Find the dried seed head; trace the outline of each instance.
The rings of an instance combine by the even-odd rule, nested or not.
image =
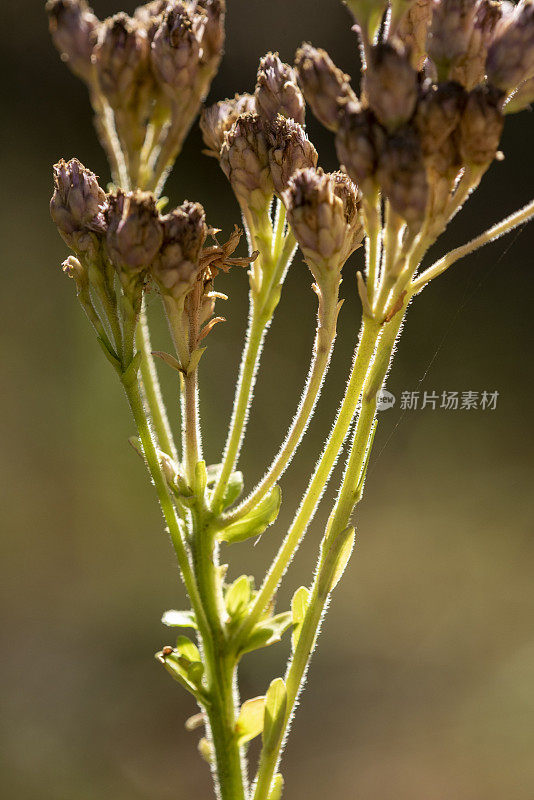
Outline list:
[[[363,109],[356,103],[348,103],[343,112],[340,127],[336,137],[336,147],[339,159],[352,179],[364,194],[372,192],[375,186],[375,175],[379,156],[384,136],[384,132],[369,109]]]
[[[418,87],[417,74],[411,65],[407,56],[398,47],[388,42],[371,47],[369,54],[367,68],[364,74],[363,87],[370,107],[381,124],[391,131],[401,126],[411,118],[416,104]]]
[[[197,203],[187,202],[162,218],[163,234],[163,242],[160,249],[151,266],[151,272],[163,292],[171,295],[176,299],[185,294],[190,290],[198,274],[200,255],[208,233],[203,206]]]
[[[122,12],[108,19],[101,25],[97,44],[92,57],[101,90],[112,107],[126,107],[132,102],[139,88],[139,84],[145,81],[148,71],[149,42],[146,31],[138,22]]]
[[[505,91],[513,90],[524,81],[534,77],[534,0],[522,0],[504,19],[497,29],[495,38],[489,49],[486,65],[488,79],[496,86]]]
[[[151,61],[155,76],[162,89],[171,99],[175,98],[176,94],[185,90],[193,91],[198,75],[200,56],[200,46],[193,28],[193,21],[184,2],[174,2],[166,11],[161,25],[155,35],[151,49]]]
[[[410,227],[419,227],[425,218],[428,198],[428,185],[424,161],[419,139],[416,133],[410,126],[387,138],[380,158],[377,175],[381,187],[385,195],[389,200],[393,209],[404,219]]]
[[[298,74],[299,82],[305,97],[314,114],[325,127],[334,132],[339,129],[340,106],[349,101],[356,101],[356,97],[350,86],[350,77],[337,68],[325,50],[315,48],[308,44],[303,44],[296,53],[295,64]]]
[[[265,130],[262,121],[257,114],[245,114],[238,118],[231,128],[225,135],[220,158],[221,167],[230,181],[237,198],[242,203],[257,211],[263,211],[269,204],[274,190],[269,163],[269,149]]]
[[[420,139],[423,155],[427,158],[438,152],[446,140],[458,125],[467,100],[467,93],[460,84],[453,81],[448,81],[435,85],[431,85],[426,88],[418,102],[414,122]]]
[[[51,215],[63,239],[76,253],[90,253],[96,246],[95,234],[103,234],[105,230],[105,212],[107,201],[106,195],[99,185],[96,175],[87,169],[76,159],[66,162],[62,159],[53,167],[54,191],[50,204]]]
[[[469,93],[466,105],[461,118],[458,130],[458,145],[463,161],[468,164],[481,165],[489,164],[494,158],[498,149],[504,123],[502,111],[503,92],[490,85],[482,85],[477,87]]]
[[[469,90],[473,88],[484,80],[486,72],[486,61],[488,50],[503,12],[501,3],[494,0],[478,0],[473,26],[466,53],[458,61],[451,71],[450,77],[459,82]]]
[[[154,260],[161,246],[163,237],[162,227],[157,210],[155,197],[149,193],[138,190],[134,192],[125,192],[118,190],[116,194],[110,196],[107,214],[108,229],[107,234],[107,248],[111,261],[119,273],[138,274],[145,271]]]
[[[84,0],[47,0],[46,9],[49,19],[49,26],[54,43],[61,55],[62,60],[68,64],[73,73],[88,83],[91,81],[92,68],[91,59],[93,49],[96,43],[100,22]]]
[[[352,225],[347,223],[347,198],[338,196],[342,190],[335,191],[337,181],[331,174],[325,173],[320,169],[308,169],[297,171],[290,180],[288,188],[283,197],[290,225],[313,275],[319,286],[329,280],[339,281],[339,275],[353,239]],[[356,203],[356,195],[354,195],[354,206]]]
[[[286,189],[290,178],[297,170],[316,166],[318,157],[317,151],[306,135],[302,126],[293,120],[279,115],[269,127],[267,132],[269,147],[269,162],[275,191],[279,196]]]
[[[268,53],[260,60],[255,93],[256,104],[258,114],[267,122],[274,120],[278,114],[294,120],[303,126],[305,121],[305,106],[304,99],[297,83],[297,76],[293,67],[281,61],[277,53]]]
[[[396,30],[396,38],[402,42],[410,56],[410,62],[416,71],[420,71],[423,67],[426,57],[426,46],[429,28],[432,17],[433,0],[416,0],[410,6],[400,22]]]
[[[451,70],[462,57],[467,53],[473,28],[476,11],[476,3],[472,0],[434,0],[432,21],[430,28],[427,46],[429,54],[436,66],[439,80],[443,80],[449,77]]]
[[[218,158],[224,139],[224,135],[241,115],[255,112],[255,100],[253,95],[247,94],[236,94],[234,98],[223,100],[203,109],[200,119],[200,126],[207,149],[205,154]]]

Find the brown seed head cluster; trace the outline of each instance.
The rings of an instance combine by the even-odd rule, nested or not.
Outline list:
[[[145,161],[153,164],[158,177],[162,176],[170,163],[176,156],[208,90],[221,58],[224,40],[225,0],[154,0],[138,8],[131,17],[121,13],[100,22],[83,0],[49,0],[47,6],[52,36],[61,56],[76,74],[88,84],[102,143],[115,162],[115,180],[127,181],[131,186],[150,184],[150,178],[141,171],[140,152],[145,146]],[[121,159],[113,150],[115,137],[119,142],[127,173],[120,173]],[[158,153],[162,153],[162,162],[157,161]]]
[[[236,95],[233,99],[221,101],[203,111],[200,124],[208,154],[217,157],[240,203],[258,213],[268,208],[274,193],[281,197],[292,174],[298,169],[316,166],[317,152],[305,134],[304,123],[304,99],[297,82],[297,74],[294,68],[280,60],[277,54],[269,53],[260,62],[255,93]]]
[[[497,155],[503,127],[504,113],[513,113],[526,107],[534,98],[534,0],[521,0],[516,6],[495,0],[399,0],[391,5],[389,16],[377,22],[372,15],[386,10],[371,0],[352,0],[348,4],[357,19],[365,60],[359,100],[350,87],[350,78],[337,68],[325,52],[306,44],[297,51],[295,63],[302,89],[313,112],[326,127],[335,132],[339,160],[365,197],[374,198],[378,189],[390,202],[393,210],[413,228],[419,228],[430,215],[444,208],[462,169],[471,168],[479,174],[485,171]]]
[[[236,229],[227,243],[205,246],[207,236],[217,233],[206,224],[204,208],[199,204],[187,202],[162,217],[159,213],[154,195],[140,190],[126,192],[120,189],[106,194],[100,187],[96,176],[74,158],[70,162],[60,161],[54,168],[54,191],[51,203],[51,215],[62,237],[76,254],[77,260],[72,258],[66,271],[77,280],[89,280],[86,267],[93,266],[101,277],[109,273],[109,268],[117,275],[126,294],[138,296],[152,278],[162,294],[176,300],[185,299],[199,281],[206,287],[220,271],[227,271],[233,265],[246,266],[256,257],[238,258],[232,256],[242,234]]]

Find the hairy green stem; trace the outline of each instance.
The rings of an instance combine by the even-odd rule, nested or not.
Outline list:
[[[268,572],[249,613],[239,632],[240,638],[245,639],[259,619],[263,611],[272,598],[302,539],[310,522],[313,517],[351,425],[355,414],[365,377],[373,356],[380,331],[380,324],[364,316],[359,342],[347,388],[334,425],[307,489],[303,497],[296,516]]]

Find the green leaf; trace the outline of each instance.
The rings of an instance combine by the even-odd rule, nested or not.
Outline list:
[[[200,360],[203,354],[206,349],[206,346],[196,349],[191,353],[189,362],[187,368],[187,375],[192,374],[197,368]]]
[[[201,460],[195,464],[194,484],[194,488],[197,496],[203,496],[205,492],[207,484],[207,473],[205,461]]]
[[[197,662],[201,660],[200,653],[196,645],[186,636],[178,636],[176,644],[176,649],[181,657],[190,662]]]
[[[292,617],[291,612],[284,612],[257,623],[252,630],[250,636],[241,649],[242,654],[271,645],[280,641],[283,634],[292,624]]]
[[[247,608],[251,600],[252,592],[251,580],[249,576],[243,575],[228,587],[225,598],[226,609],[231,618],[239,618]]]
[[[348,527],[338,536],[332,545],[330,554],[334,560],[334,565],[329,587],[328,592],[333,591],[343,574],[351,555],[355,541],[355,529],[352,527]]]
[[[240,746],[251,740],[260,734],[263,730],[265,706],[265,696],[260,696],[247,701],[242,705],[235,727],[235,733]]]
[[[142,351],[137,351],[134,356],[132,360],[124,372],[122,376],[122,381],[124,385],[129,385],[135,382],[137,378],[137,374],[140,368],[142,359]]]
[[[236,471],[231,474],[221,502],[221,510],[224,510],[233,504],[243,492],[244,484],[243,474],[239,471]],[[221,464],[207,466],[208,484],[209,489],[213,488],[217,481],[222,467]]]
[[[168,648],[165,648],[156,654],[156,658],[165,668],[170,675],[198,700],[201,698],[200,683],[199,672],[198,668],[190,669],[193,665],[186,659],[178,655],[177,651],[168,652]],[[203,665],[200,665],[203,672]]]
[[[268,796],[268,800],[281,800],[282,793],[284,785],[284,780],[281,774],[277,773],[274,777],[271,790]]]
[[[163,624],[169,627],[188,628],[197,629],[196,619],[193,611],[189,610],[185,611],[173,610],[167,610],[163,615],[161,620]]]
[[[122,365],[120,360],[116,352],[109,349],[108,345],[106,343],[101,337],[97,337],[97,340],[104,354],[108,360],[116,370],[120,373],[122,369]]]
[[[302,586],[294,594],[291,605],[293,626],[292,635],[292,648],[295,649],[300,633],[300,629],[309,603],[310,593],[306,587]]]
[[[242,518],[223,529],[218,535],[219,541],[224,541],[229,543],[243,541],[249,538],[261,535],[269,525],[273,523],[277,516],[280,508],[281,500],[281,491],[279,486],[275,486],[260,502],[256,507]]]
[[[287,692],[285,683],[282,678],[276,678],[270,685],[265,697],[265,710],[263,732],[263,743],[266,750],[269,750],[277,746],[280,737],[283,729],[285,718],[287,702]]]

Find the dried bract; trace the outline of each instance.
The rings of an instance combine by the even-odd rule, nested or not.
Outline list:
[[[469,93],[466,106],[462,115],[458,131],[460,153],[465,163],[481,166],[490,163],[494,158],[498,149],[504,123],[503,115],[501,111],[502,101],[502,92],[491,86],[479,86]]]
[[[48,0],[46,6],[52,38],[62,58],[69,66],[73,73],[90,84],[92,77],[92,71],[91,56],[97,39],[100,22],[84,0]]]
[[[324,50],[315,48],[308,44],[303,44],[296,53],[295,64],[298,73],[299,81],[306,99],[314,114],[325,127],[334,132],[338,130],[341,110],[343,104],[357,99],[350,85],[350,77],[341,71],[333,62]]]
[[[66,162],[62,159],[53,167],[54,191],[50,204],[51,216],[65,242],[77,253],[92,253],[96,245],[94,234],[103,234],[105,230],[105,219],[104,214],[107,204],[106,195],[99,185],[97,177],[76,159]]]
[[[161,246],[163,239],[163,232],[154,196],[150,193],[140,191],[126,192],[119,190],[109,197],[109,207],[106,215],[108,226],[106,241],[109,256],[117,272],[132,275],[144,272],[154,260]]]
[[[427,46],[429,55],[436,66],[439,80],[443,80],[449,77],[451,70],[462,57],[467,53],[471,37],[476,11],[476,3],[472,0],[434,0],[432,21],[430,28]]]
[[[200,126],[207,150],[204,152],[208,155],[219,158],[221,149],[224,139],[224,134],[229,131],[236,120],[243,114],[255,113],[255,99],[253,95],[247,94],[236,94],[234,98],[223,100],[203,109],[200,119]]]
[[[516,88],[524,81],[534,77],[534,0],[522,0],[513,11],[507,15],[497,30],[495,40],[489,48],[486,67],[488,78],[496,86],[505,91],[509,91]]]
[[[428,196],[428,184],[425,165],[419,139],[413,128],[408,127],[387,138],[380,158],[377,175],[381,187],[385,195],[389,200],[394,211],[405,220],[410,227],[419,228],[426,215]]]
[[[306,135],[302,126],[293,120],[279,115],[268,128],[269,160],[272,178],[275,192],[279,195],[286,189],[290,178],[297,170],[316,166],[318,157],[317,151]]]
[[[277,53],[269,53],[261,59],[258,72],[255,94],[257,112],[264,120],[269,121],[275,120],[278,114],[290,118],[303,125],[305,121],[305,102],[297,83],[297,76],[293,67],[281,61]]]
[[[384,43],[371,48],[369,54],[367,68],[364,74],[363,86],[367,101],[379,122],[390,131],[399,127],[410,119],[414,111],[417,98],[418,87],[417,74],[411,65],[407,56],[398,47],[390,43]]]
[[[225,135],[224,141],[221,149],[221,166],[229,180],[239,201],[256,211],[264,211],[268,206],[274,191],[269,162],[269,147],[265,130],[261,118],[256,114],[245,114],[239,118]]]
[[[364,194],[374,191],[376,170],[385,133],[370,110],[361,108],[358,103],[348,103],[344,110],[339,130],[336,137],[336,148],[340,162]]]
[[[164,293],[168,294],[177,299],[187,293],[194,282],[200,269],[200,254],[208,233],[203,206],[198,203],[186,202],[162,218],[163,238],[161,247],[151,266],[151,273]]]

